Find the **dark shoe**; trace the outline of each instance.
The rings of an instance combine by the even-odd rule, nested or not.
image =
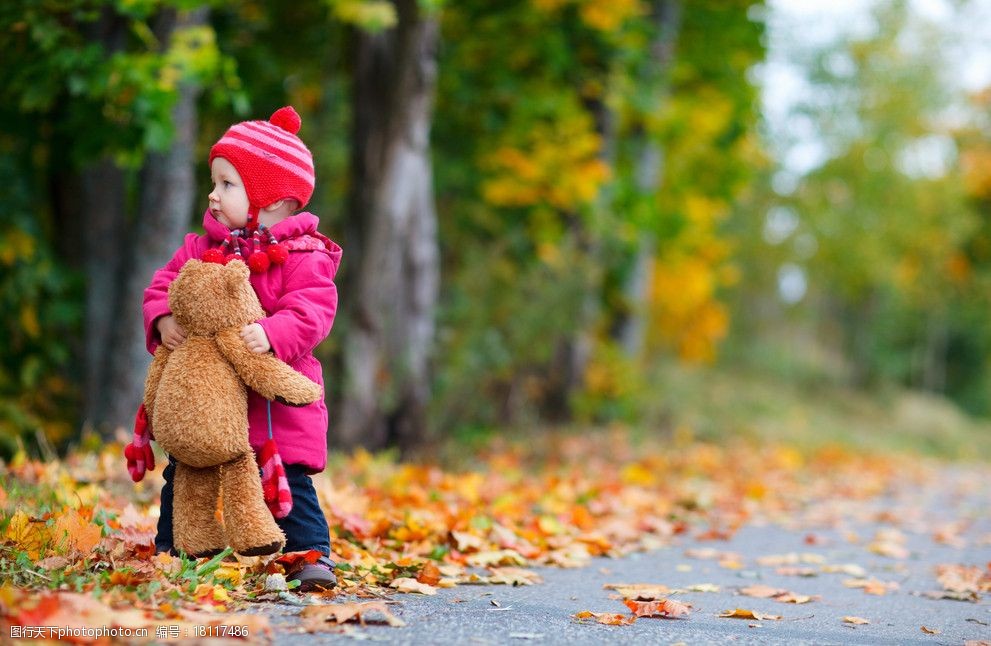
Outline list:
[[[295,590],[302,592],[308,592],[316,590],[328,590],[336,587],[337,581],[334,571],[336,564],[326,556],[321,556],[316,562],[310,563],[301,560],[298,566],[286,573],[287,581],[297,580],[301,583]]]

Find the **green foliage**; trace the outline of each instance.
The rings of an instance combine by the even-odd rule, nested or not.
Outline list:
[[[80,197],[73,177],[93,160],[109,158],[135,175],[149,152],[166,150],[173,138],[172,112],[181,83],[203,84],[212,103],[238,102],[238,81],[232,59],[221,53],[213,29],[208,26],[183,26],[182,13],[198,5],[185,0],[113,1],[55,0],[43,2],[11,1],[0,6],[0,48],[4,53],[0,76],[0,180],[5,187],[0,196],[0,306],[16,315],[5,317],[2,333],[9,341],[0,348],[0,454],[9,455],[18,438],[28,437],[60,444],[79,426],[80,408],[81,354],[86,341],[82,327],[85,283],[78,267],[73,266],[83,254],[75,252],[58,257],[81,242],[67,238],[79,235]],[[169,33],[162,25],[178,18],[178,26]]]
[[[0,308],[6,313],[0,328],[0,396],[0,455],[8,459],[24,439],[32,444],[41,436],[58,443],[67,439],[73,430],[74,412],[78,405],[78,376],[71,367],[72,350],[77,340],[81,310],[79,277],[65,268],[46,241],[36,211],[31,188],[20,168],[26,151],[17,149],[10,139],[3,136],[0,140],[0,181],[4,208],[0,209]]]

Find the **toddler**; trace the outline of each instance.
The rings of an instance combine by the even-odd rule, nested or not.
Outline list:
[[[189,234],[169,262],[155,273],[144,295],[143,311],[148,351],[153,352],[160,343],[171,349],[185,342],[186,334],[169,311],[167,288],[188,258],[222,262],[238,256],[251,267],[251,283],[267,316],[241,329],[241,337],[248,348],[257,353],[271,352],[307,377],[322,385],[322,368],[312,351],[330,332],[339,300],[334,279],[342,254],[341,247],[318,232],[318,217],[301,211],[312,195],[315,177],[311,153],[297,135],[301,119],[291,106],[277,110],[268,121],[248,121],[233,125],[211,149],[209,159],[212,187],[203,221],[205,235]],[[249,441],[257,453],[272,438],[284,461],[292,501],[288,514],[276,519],[286,536],[286,552],[315,550],[324,555],[314,563],[301,558],[286,578],[300,580],[300,591],[336,585],[330,553],[329,529],[310,477],[326,468],[328,412],[324,400],[299,408],[269,402],[249,390]],[[173,478],[176,464],[171,459],[165,470],[156,543],[157,551],[173,551]],[[283,496],[282,514],[290,505]]]

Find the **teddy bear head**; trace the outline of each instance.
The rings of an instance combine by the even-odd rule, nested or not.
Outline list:
[[[176,320],[190,335],[211,336],[224,329],[244,326],[266,316],[249,282],[250,269],[242,261],[233,261],[227,264],[208,263],[192,259],[184,264],[175,280],[170,285],[168,291],[169,305]]]

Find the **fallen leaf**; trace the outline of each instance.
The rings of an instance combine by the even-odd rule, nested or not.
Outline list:
[[[931,634],[933,635],[942,633],[941,632],[941,630],[927,627],[923,625],[923,626],[920,627],[921,631],[926,634]]]
[[[861,617],[855,616],[843,616],[843,622],[858,625],[865,625],[870,623],[870,621]]]
[[[610,583],[602,585],[604,589],[610,589],[615,590],[623,599],[630,599],[648,601],[665,598],[673,591],[663,584],[649,584],[645,583],[631,584]]]
[[[715,584],[707,583],[703,583],[701,584],[694,584],[687,587],[687,591],[698,592],[705,592],[716,593],[720,592],[720,586]]]
[[[493,584],[502,584],[515,586],[536,584],[542,582],[541,576],[535,572],[522,568],[508,567],[493,567],[488,569],[490,573],[489,582]]]
[[[774,588],[766,585],[759,584],[740,589],[740,593],[747,596],[758,598],[764,598],[775,597],[789,593],[786,589]]]
[[[62,569],[68,566],[72,562],[64,556],[52,556],[41,560],[34,564],[40,568],[46,570],[55,570]]]
[[[422,583],[410,577],[400,577],[395,579],[390,583],[390,587],[397,589],[399,592],[410,593],[418,593],[428,595],[436,595],[437,589],[433,586]]]
[[[39,519],[31,518],[19,508],[9,521],[5,534],[6,539],[13,542],[16,547],[25,551],[32,560],[37,560],[41,552],[46,546],[50,538],[45,522]]]
[[[524,565],[526,560],[520,553],[512,549],[505,549],[501,550],[493,550],[480,552],[467,556],[466,561],[468,565],[479,567],[502,565]]]
[[[781,566],[776,569],[776,574],[785,576],[813,577],[818,576],[819,572],[813,568],[809,567],[787,566]]]
[[[818,595],[801,595],[790,592],[774,597],[774,600],[783,603],[804,604],[813,601],[817,601],[822,598]]]
[[[877,532],[872,543],[868,544],[868,549],[874,553],[891,558],[898,559],[905,559],[911,554],[904,546],[906,539],[905,535],[897,529],[882,529]]]
[[[937,600],[942,600],[942,599],[966,602],[972,602],[976,603],[980,600],[980,596],[976,592],[952,591],[942,590],[944,591],[928,591],[922,594],[927,598]]]
[[[625,599],[624,604],[631,609],[636,617],[659,617],[670,618],[687,617],[691,611],[689,605],[668,599],[662,599],[654,601],[638,601],[630,599]]]
[[[74,509],[70,508],[58,517],[52,531],[53,542],[57,548],[67,551],[77,551],[88,555],[101,540],[101,527],[97,525]]]
[[[424,584],[432,586],[437,586],[441,578],[441,573],[438,567],[433,562],[426,562],[415,579]]]
[[[456,549],[461,552],[474,551],[480,550],[483,546],[484,542],[482,538],[473,534],[465,532],[451,530],[451,535],[455,542]]]
[[[608,625],[628,625],[634,623],[637,617],[634,615],[625,615],[617,613],[601,613],[589,611],[581,611],[571,616],[580,622],[591,619],[598,623]]]
[[[355,620],[364,625],[366,621],[366,615],[375,613],[382,614],[385,622],[394,627],[403,627],[406,623],[391,613],[383,601],[360,602],[307,606],[298,614],[303,620],[303,627],[308,632],[315,632],[323,629],[327,623],[342,624],[349,621]]]
[[[942,564],[936,566],[937,579],[945,590],[955,592],[970,592],[974,593],[991,591],[991,566],[986,570],[982,571],[979,567],[956,564]]]
[[[842,564],[838,565],[823,565],[821,568],[824,573],[841,573],[852,577],[861,578],[866,577],[867,573],[865,569],[862,566],[854,564]]]
[[[858,588],[863,589],[865,593],[879,596],[887,594],[887,592],[897,590],[900,585],[896,582],[884,582],[873,578],[871,579],[848,579],[843,581],[843,586],[851,588]]]
[[[767,614],[745,609],[737,608],[733,610],[727,610],[717,616],[724,618],[752,619],[753,620],[779,620],[783,618],[779,615]]]

